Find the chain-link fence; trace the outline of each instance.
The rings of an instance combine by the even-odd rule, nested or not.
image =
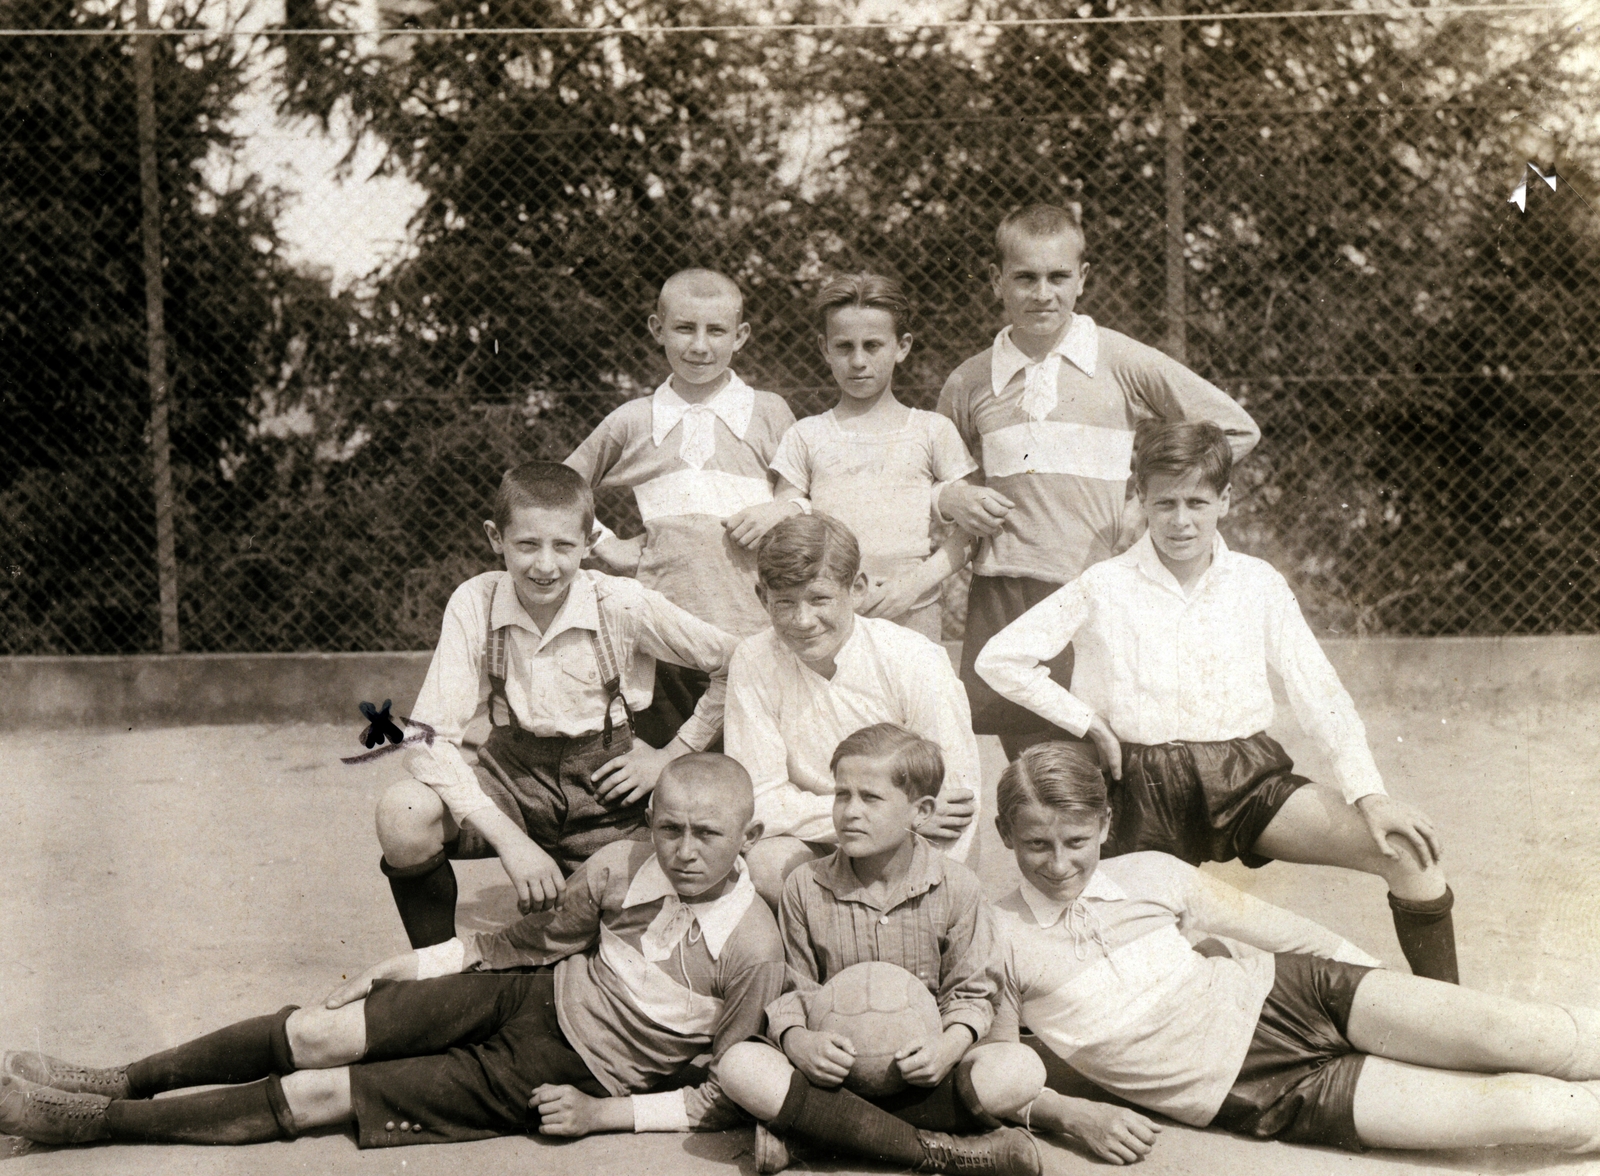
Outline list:
[[[807,300],[825,273],[866,267],[900,275],[916,297],[916,345],[895,386],[904,400],[930,408],[946,374],[1002,325],[986,280],[994,225],[1010,207],[1033,200],[1082,204],[1092,268],[1080,311],[1180,357],[1237,396],[1262,423],[1264,442],[1239,472],[1229,540],[1278,564],[1323,633],[1592,632],[1600,615],[1599,226],[1582,156],[1565,156],[1597,89],[1579,30],[1546,11],[1425,7],[1382,16],[1223,12],[1182,20],[1183,8],[1086,2],[1069,21],[1044,0],[953,9],[940,24],[840,27],[858,14],[824,3],[791,5],[780,28],[748,26],[756,5],[418,1],[385,9],[391,35],[223,35],[197,27],[206,8],[166,9],[163,36],[130,36],[134,16],[59,0],[18,0],[0,46],[1,367],[7,442],[0,451],[0,654],[427,648],[452,586],[492,563],[479,526],[500,471],[525,456],[563,456],[615,405],[655,387],[665,367],[644,325],[661,279],[687,264],[722,267],[744,286],[753,334],[736,367],[807,415],[833,403]],[[242,165],[239,110],[266,100],[306,127],[313,119],[371,137],[421,194],[404,249],[349,289],[290,259],[278,233],[286,195]],[[154,129],[143,138],[158,201],[141,200],[138,45],[149,48]],[[337,28],[351,13],[291,0],[290,28]],[[1524,212],[1506,201],[1527,160],[1546,170],[1558,154],[1556,190],[1531,177]],[[607,495],[601,512],[625,534],[635,523],[627,496]],[[149,299],[147,246],[157,234],[162,297]],[[170,503],[170,559],[157,532],[158,501]],[[329,220],[329,248],[361,226]],[[152,364],[153,307],[167,354]]]

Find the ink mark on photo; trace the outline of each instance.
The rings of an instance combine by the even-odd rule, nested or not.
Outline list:
[[[420,743],[431,746],[437,732],[430,725],[404,717],[390,717],[392,701],[386,699],[381,709],[366,701],[359,703],[360,712],[370,721],[360,737],[361,743],[371,751],[351,757],[341,757],[341,763],[357,764],[371,761],[404,746]],[[401,727],[410,728],[403,733]]]

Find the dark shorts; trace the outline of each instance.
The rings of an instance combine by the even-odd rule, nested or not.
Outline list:
[[[975,733],[999,735],[1011,760],[1030,744],[1052,739],[1072,740],[1076,738],[1027,709],[1000,696],[973,670],[975,660],[990,638],[1060,588],[1060,584],[1020,577],[993,577],[973,575],[969,592],[960,673],[969,700]],[[1074,655],[1071,645],[1046,664],[1055,683],[1069,689]]]
[[[567,875],[600,848],[614,841],[645,835],[645,801],[626,806],[602,803],[589,776],[606,762],[627,751],[632,741],[626,726],[615,727],[609,748],[600,733],[580,738],[538,737],[508,726],[496,726],[478,753],[479,763],[475,769],[479,785],[494,804],[542,848],[551,854]],[[497,857],[494,847],[475,829],[463,825],[457,838],[445,847],[451,859]]]
[[[1122,780],[1111,782],[1112,827],[1101,856],[1108,857],[1144,850],[1160,850],[1194,864],[1237,859],[1254,869],[1272,860],[1253,852],[1254,844],[1293,792],[1311,781],[1292,772],[1293,762],[1279,744],[1262,732],[1247,738],[1214,743],[1178,742],[1151,746],[1123,743]]]
[[[368,1046],[362,1060],[350,1067],[351,1095],[361,1148],[464,1141],[526,1132],[529,1124],[528,1100],[534,1088],[545,1083],[567,1084],[598,1098],[608,1094],[564,1036],[556,1015],[553,971],[545,967],[528,973],[471,973],[420,981],[378,981],[364,1004]]]
[[[1278,954],[1275,983],[1262,1010],[1246,1059],[1212,1125],[1255,1137],[1336,1147],[1353,1151],[1365,1150],[1356,1133],[1353,1111],[1355,1089],[1366,1055],[1356,1051],[1347,1038],[1348,1019],[1356,990],[1370,968],[1306,955]]]
[[[636,736],[652,747],[659,749],[665,747],[677,734],[709,687],[710,675],[702,671],[657,660],[651,706],[634,714],[634,729]],[[721,736],[704,750],[721,752],[722,748]]]

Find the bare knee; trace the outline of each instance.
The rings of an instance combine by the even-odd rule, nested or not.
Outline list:
[[[1018,1043],[996,1042],[974,1047],[963,1060],[973,1091],[981,1105],[977,1109],[998,1117],[1007,1117],[1015,1114],[1038,1096],[1047,1079],[1044,1063],[1035,1051]]]
[[[446,840],[445,827],[447,816],[443,803],[433,789],[418,781],[407,779],[391,785],[380,798],[376,811],[377,835],[386,861],[396,868],[420,864],[441,851]]]
[[[354,1116],[348,1068],[341,1067],[337,1069],[303,1071],[288,1075],[282,1081],[282,1090],[298,1131],[347,1121]]]
[[[359,1060],[365,1051],[365,1018],[364,1001],[358,1001],[334,1010],[317,1007],[301,1008],[290,1014],[286,1027],[291,1056],[298,1070],[315,1070],[347,1065]]]
[[[1497,1075],[1497,1082],[1527,1085],[1520,1112],[1532,1141],[1563,1150],[1579,1148],[1600,1141],[1600,1099],[1582,1084],[1530,1074]]]
[[[716,1071],[719,1084],[727,1095],[757,1119],[767,1121],[777,1117],[787,1096],[793,1068],[782,1052],[760,1042],[746,1041],[732,1045],[718,1062]]]

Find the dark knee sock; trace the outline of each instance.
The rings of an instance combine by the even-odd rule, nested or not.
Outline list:
[[[825,1090],[812,1085],[797,1070],[792,1076],[789,1090],[779,1114],[768,1125],[779,1134],[796,1134],[840,1152],[902,1166],[914,1166],[925,1158],[916,1128],[844,1088]]]
[[[1448,886],[1442,896],[1429,900],[1407,900],[1390,893],[1388,897],[1398,940],[1403,953],[1415,975],[1453,983],[1459,983],[1455,938],[1451,911],[1454,901],[1453,893]]]
[[[261,1081],[161,1099],[114,1099],[105,1111],[108,1138],[122,1142],[218,1144],[248,1144],[295,1137],[297,1133],[279,1078],[275,1075]]]
[[[287,1017],[299,1006],[288,1006],[274,1014],[244,1020],[174,1048],[136,1061],[127,1067],[130,1099],[144,1099],[164,1091],[204,1085],[236,1085],[295,1070],[286,1030]]]
[[[380,859],[380,869],[388,878],[394,900],[413,949],[446,942],[455,936],[455,913],[458,893],[457,881],[446,851],[441,851],[425,861],[409,867],[393,867],[384,859]]]

